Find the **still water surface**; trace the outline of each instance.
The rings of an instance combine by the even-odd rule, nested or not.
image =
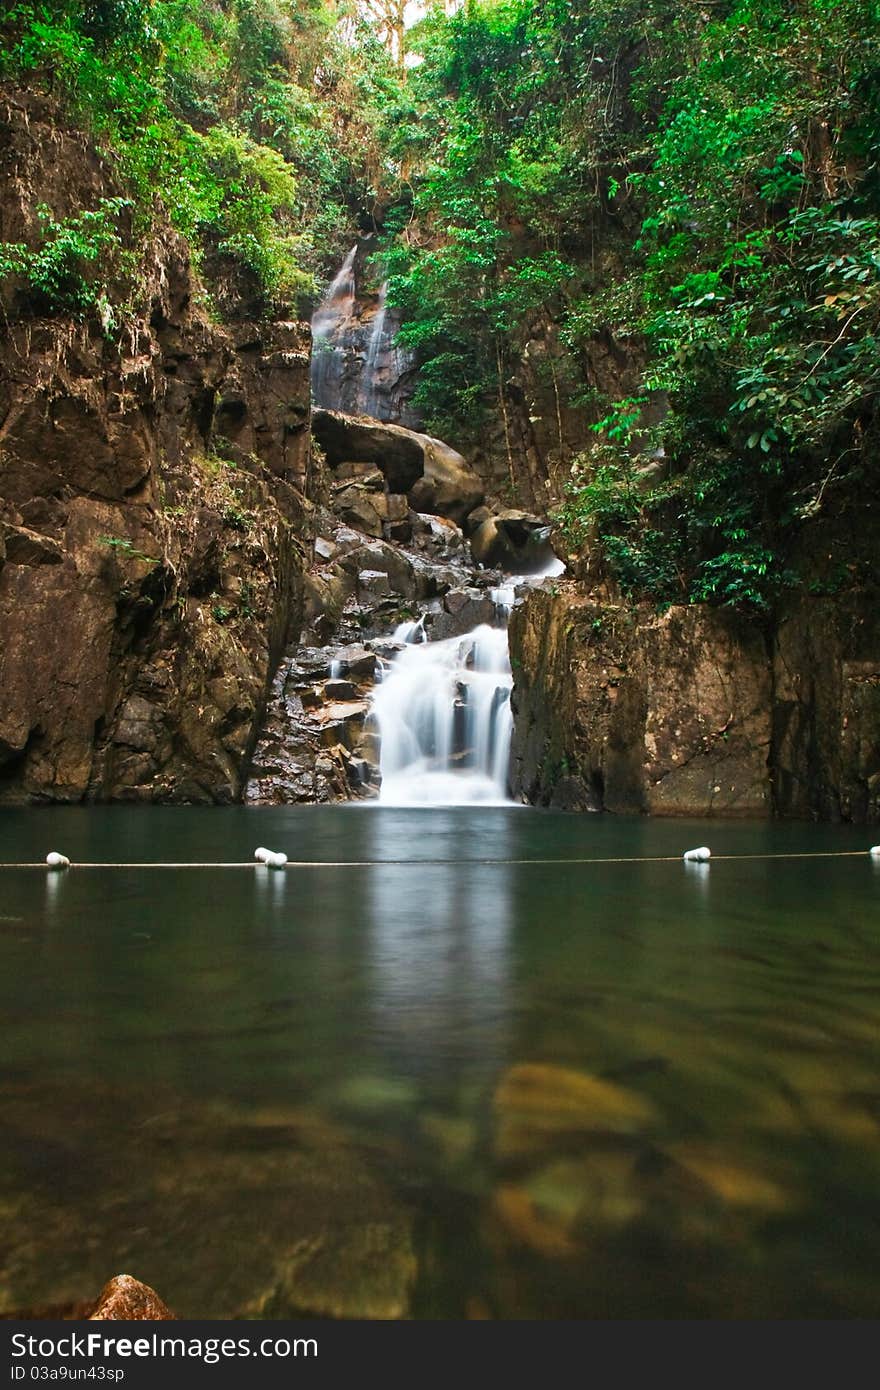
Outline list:
[[[0,1023],[2,1027],[0,1186],[0,1312],[89,1299],[112,1273],[131,1272],[154,1286],[180,1316],[509,1318],[877,1316],[880,1296],[880,869],[865,858],[650,864],[485,865],[474,860],[666,855],[706,842],[716,854],[864,849],[871,831],[797,825],[673,822],[561,815],[517,808],[112,809],[0,811],[0,861],[39,860],[53,847],[78,860],[249,860],[257,843],[286,851],[291,860],[377,860],[358,869],[0,872]]]

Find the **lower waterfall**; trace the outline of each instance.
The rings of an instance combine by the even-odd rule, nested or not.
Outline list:
[[[396,805],[453,805],[477,802],[500,804],[508,803],[508,774],[512,725],[510,700],[512,678],[506,630],[483,625],[462,636],[427,642],[420,624],[408,624],[395,635],[405,643],[375,689],[372,710],[380,738],[381,803]]]

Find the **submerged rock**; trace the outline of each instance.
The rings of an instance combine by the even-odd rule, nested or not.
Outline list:
[[[397,1320],[407,1316],[418,1267],[413,1244],[411,1227],[408,1221],[371,1221],[324,1231],[300,1240],[277,1265],[275,1285],[248,1310],[251,1316],[265,1318],[303,1315],[342,1319]]]
[[[502,1078],[493,1097],[496,1122],[495,1147],[498,1156],[504,1158],[552,1150],[561,1136],[593,1133],[632,1134],[646,1129],[655,1120],[655,1111],[650,1102],[634,1092],[589,1074],[546,1064],[526,1064],[515,1065]]]

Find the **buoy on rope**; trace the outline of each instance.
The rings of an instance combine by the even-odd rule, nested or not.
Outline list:
[[[711,856],[711,851],[709,847],[703,846],[685,851],[683,855],[683,860],[687,862],[695,862],[704,863],[709,861]]]
[[[263,847],[258,847],[254,852],[254,858],[257,862],[265,864],[268,861],[271,851]]]
[[[70,859],[64,855],[54,851],[46,855],[46,864],[51,869],[65,869],[70,867]]]
[[[265,862],[267,866],[278,869],[283,868],[287,863],[287,855],[282,852],[269,852],[268,856]]]
[[[875,858],[880,858],[880,845],[874,845],[869,850],[869,855]]]

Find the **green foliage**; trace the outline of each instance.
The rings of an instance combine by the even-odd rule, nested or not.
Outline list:
[[[129,538],[105,536],[99,536],[98,544],[122,556],[152,565],[159,564],[158,560],[154,557],[149,556],[135,548],[134,544]]]
[[[666,602],[685,599],[766,611],[785,588],[800,581],[789,562],[799,530],[849,491],[864,485],[880,375],[880,210],[877,198],[879,6],[857,0],[789,6],[767,0],[726,6],[694,33],[685,62],[661,44],[640,69],[642,163],[628,177],[643,210],[641,238],[624,284],[585,296],[569,319],[566,336],[575,349],[605,322],[620,337],[641,333],[648,350],[642,397],[669,403],[662,425],[646,435],[630,401],[618,403],[599,424],[606,464],[582,466],[563,511],[570,529],[600,538],[611,569],[626,589]],[[634,498],[630,477],[648,445],[662,443],[673,488],[646,488]]]
[[[69,0],[22,1],[7,8],[0,23],[0,76],[42,87],[61,98],[73,118],[86,124],[114,158],[129,193],[137,236],[149,234],[159,203],[176,227],[192,241],[195,255],[218,254],[249,272],[270,307],[299,306],[314,292],[316,275],[337,261],[352,237],[349,189],[358,181],[366,193],[380,160],[375,130],[381,118],[372,110],[366,127],[347,118],[360,103],[356,85],[376,91],[379,76],[367,77],[366,45],[345,43],[324,0],[232,0],[224,5],[193,0],[103,0],[83,5]],[[401,84],[389,84],[387,56],[381,48],[376,56],[389,99]],[[69,299],[54,300],[57,313],[70,308]]]
[[[118,261],[122,243],[117,225],[120,215],[129,204],[124,198],[101,199],[97,209],[58,221],[44,204],[37,208],[41,238],[34,248],[22,243],[0,243],[0,279],[15,277],[24,281],[35,311],[44,314],[67,313],[79,318],[95,308],[100,313],[106,331],[113,326],[105,278],[96,274],[96,263],[103,261],[100,269],[106,273],[114,258]]]
[[[508,416],[527,353],[532,377],[550,376],[560,420],[566,407],[580,407],[596,424],[594,445],[575,466],[562,514],[574,537],[603,550],[609,571],[628,592],[657,601],[707,601],[765,613],[797,578],[793,558],[805,529],[875,482],[880,338],[880,10],[879,0],[732,0],[700,7],[682,0],[470,0],[451,16],[435,4],[407,37],[418,64],[404,74],[361,4],[326,5],[323,0],[19,0],[1,20],[0,74],[44,86],[90,127],[114,158],[125,185],[136,236],[147,231],[160,203],[209,271],[237,268],[271,308],[301,303],[350,246],[354,225],[383,232],[376,263],[404,320],[400,338],[420,363],[417,399],[429,428],[457,440],[478,439]],[[46,213],[37,238],[0,251],[0,269],[43,313],[99,314],[110,328],[123,264],[117,209],[109,203],[58,221]],[[607,398],[596,361],[614,361],[622,346],[628,366],[619,402]],[[530,352],[553,324],[562,357]]]

